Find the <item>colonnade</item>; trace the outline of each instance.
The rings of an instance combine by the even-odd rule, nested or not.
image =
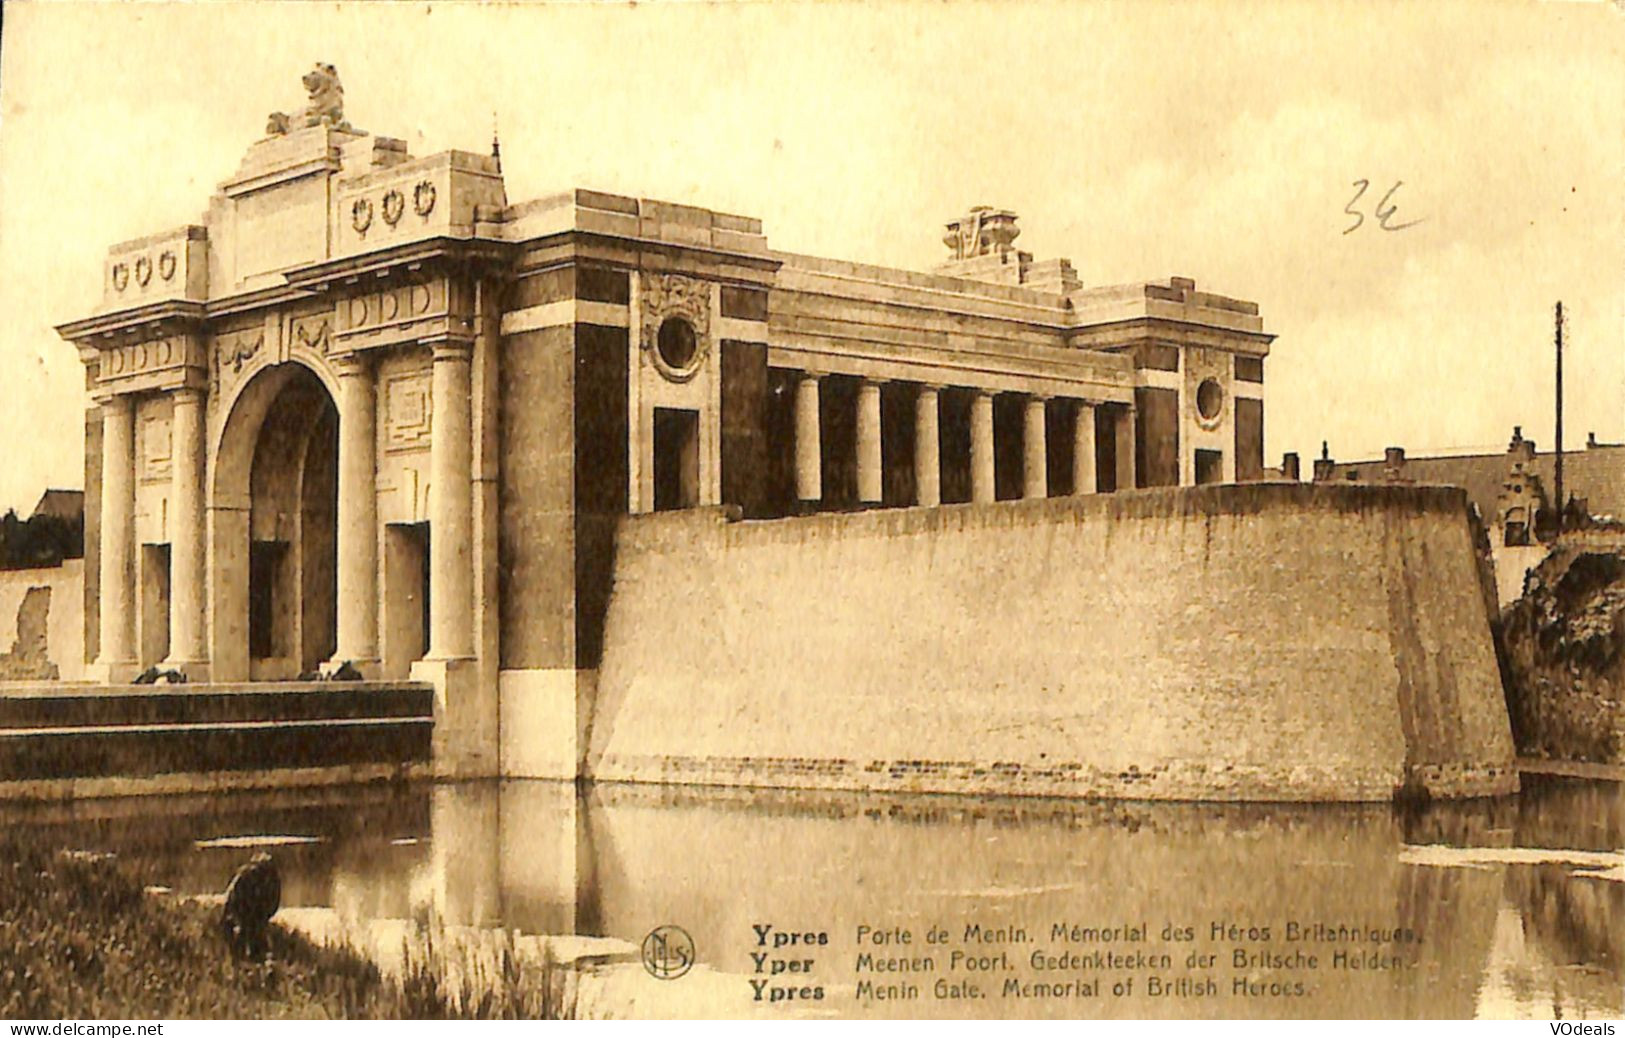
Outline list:
[[[796,496],[805,503],[823,498],[820,386],[824,373],[795,371],[793,428]],[[942,393],[950,387],[940,383],[918,382],[914,385],[914,465],[915,506],[934,506],[942,504],[941,409]],[[881,408],[881,378],[861,377],[856,396],[856,460],[858,501],[870,505],[882,503],[883,487]],[[972,502],[991,502],[996,500],[994,390],[974,387],[970,411],[970,481]],[[1047,394],[1024,393],[1022,497],[1033,498],[1049,497]],[[1096,458],[1096,402],[1079,398],[1074,413],[1072,483],[1074,493],[1093,493],[1099,489]],[[1118,405],[1113,435],[1117,487],[1135,486],[1133,412],[1128,406]]]
[[[435,425],[430,444],[429,527],[430,582],[428,659],[471,659],[475,654],[474,618],[472,465],[473,457],[471,346],[466,341],[444,340],[432,344],[432,389]],[[376,505],[376,378],[368,357],[363,353],[338,366],[339,464],[337,588],[340,605],[334,661],[352,661],[367,669],[380,660],[378,527]]]
[[[445,341],[434,344],[432,373],[436,428],[430,444],[430,659],[462,659],[474,656],[471,351],[467,342]],[[376,437],[378,396],[375,367],[368,356],[358,355],[336,363],[339,436],[337,523],[337,632],[334,662],[353,661],[367,671],[380,660]],[[168,391],[172,401],[172,481],[168,519],[171,566],[169,585],[169,653],[163,665],[200,674],[209,661],[206,489],[205,397],[202,389],[183,387]],[[137,666],[135,394],[118,394],[101,399],[102,453],[99,582],[99,649],[95,667],[116,681]]]

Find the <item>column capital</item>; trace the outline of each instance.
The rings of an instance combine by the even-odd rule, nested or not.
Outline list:
[[[798,381],[818,381],[826,377],[829,373],[808,369],[795,369],[795,371]]]
[[[946,383],[933,381],[915,380],[919,389],[924,390],[928,390],[939,393],[948,388]]]
[[[860,374],[858,376],[863,384],[880,386],[895,381],[891,377],[867,374]]]
[[[435,362],[445,361],[469,361],[472,357],[473,342],[467,339],[446,337],[425,341],[421,344],[432,347],[432,357]]]
[[[1043,403],[1054,399],[1054,394],[1047,392],[1029,392],[1025,394],[1029,401]]]
[[[372,376],[374,369],[374,365],[368,351],[356,351],[332,359],[332,364],[335,375],[341,379]]]
[[[135,399],[135,393],[100,392],[92,394],[92,399],[105,416],[116,415],[129,412],[133,410]]]
[[[200,387],[182,385],[168,391],[175,405],[201,406],[207,391]]]

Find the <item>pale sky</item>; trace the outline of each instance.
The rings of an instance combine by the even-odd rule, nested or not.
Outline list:
[[[1568,441],[1625,440],[1625,10],[1612,3],[961,3],[601,5],[119,4],[7,2],[0,51],[0,347],[9,388],[0,426],[11,460],[0,468],[0,507],[29,508],[43,487],[82,485],[83,370],[51,326],[92,312],[107,245],[194,221],[264,127],[267,112],[303,106],[299,76],[318,59],[338,66],[352,124],[406,140],[415,156],[452,148],[486,152],[497,113],[510,203],[581,186],[759,216],[772,248],[923,270],[943,259],[942,224],[975,203],[1020,213],[1022,247],[1040,258],[1069,257],[1087,285],[1192,276],[1200,288],[1256,301],[1276,341],[1267,368],[1266,463],[1293,449],[1309,461],[1326,438],[1339,459],[1367,458],[1396,443],[1416,454],[1455,448],[1502,449],[1514,423],[1550,447],[1552,303],[1568,307]],[[1362,227],[1345,235],[1355,180],[1368,180]],[[1373,208],[1398,180],[1389,224],[1423,221],[1400,231],[1381,230]]]

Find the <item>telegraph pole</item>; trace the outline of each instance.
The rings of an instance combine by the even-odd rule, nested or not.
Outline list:
[[[1555,529],[1559,534],[1563,529],[1564,506],[1563,389],[1563,304],[1558,300],[1555,310],[1555,471],[1556,520]]]

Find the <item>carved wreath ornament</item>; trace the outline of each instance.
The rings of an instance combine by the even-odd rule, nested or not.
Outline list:
[[[641,347],[665,377],[673,381],[687,381],[697,373],[706,355],[709,337],[710,285],[706,282],[677,275],[656,274],[643,281]],[[682,318],[692,328],[694,352],[688,363],[679,368],[672,365],[662,354],[659,342],[660,329],[666,320],[673,317]]]
[[[436,189],[430,181],[423,181],[416,185],[413,192],[413,201],[414,211],[421,217],[427,218],[434,207],[436,200]]]
[[[177,259],[174,252],[166,250],[160,256],[158,262],[158,270],[161,278],[166,281],[170,280],[174,277],[177,267]]]
[[[135,278],[138,284],[144,287],[150,283],[152,272],[152,262],[150,258],[144,255],[137,258],[134,265]]]
[[[382,198],[382,215],[386,223],[392,227],[398,223],[404,211],[405,201],[401,192],[395,189],[389,189]]]
[[[116,291],[123,292],[127,286],[129,278],[129,268],[123,263],[117,263],[111,269],[111,280]]]
[[[352,226],[358,234],[364,235],[371,224],[373,215],[372,203],[366,198],[356,199],[352,206]]]

